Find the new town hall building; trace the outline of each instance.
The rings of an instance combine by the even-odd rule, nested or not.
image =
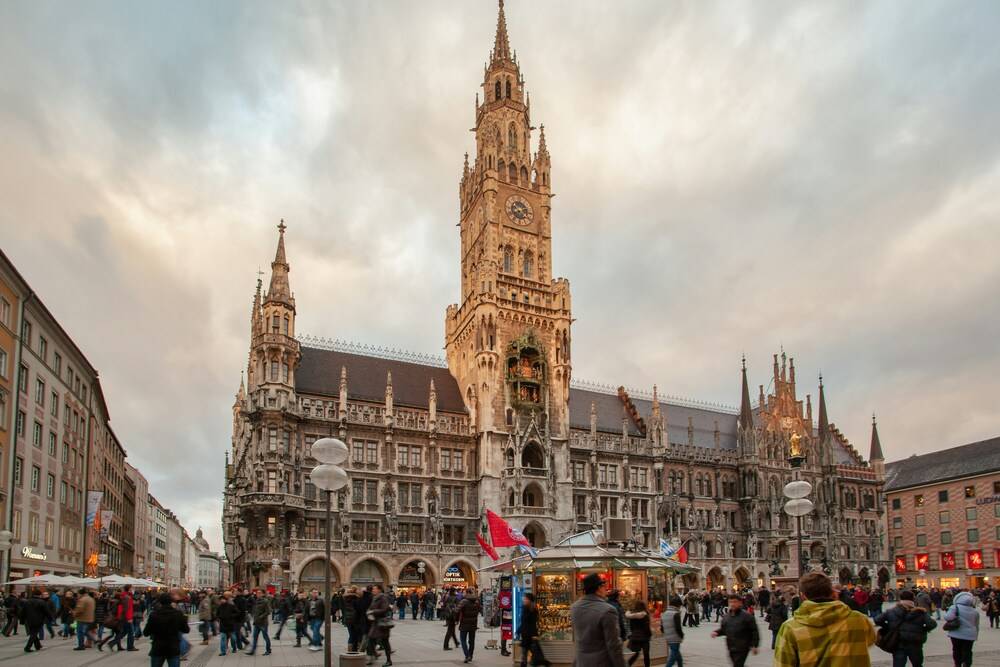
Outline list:
[[[495,39],[476,106],[474,160],[466,156],[459,185],[461,301],[445,311],[446,361],[299,337],[283,223],[266,292],[259,280],[251,317],[248,366],[233,408],[232,448],[227,466],[224,523],[227,554],[233,565],[233,581],[253,586],[310,587],[324,581],[324,503],[309,479],[311,443],[324,436],[337,436],[349,445],[349,485],[335,496],[332,574],[338,584],[381,582],[403,586],[474,582],[481,559],[475,539],[484,506],[499,512],[539,547],[577,531],[601,526],[605,517],[631,518],[637,540],[651,546],[662,536],[682,539],[701,574],[688,576],[685,586],[759,585],[773,573],[794,574],[793,525],[782,511],[782,486],[793,477],[787,460],[790,438],[797,433],[807,457],[802,476],[813,483],[816,512],[803,520],[810,565],[825,568],[845,580],[889,579],[883,526],[883,456],[873,424],[870,461],[866,461],[829,419],[821,381],[815,421],[811,396],[800,397],[793,358],[774,356],[768,395],[761,384],[754,403],[744,361],[739,410],[659,397],[655,386],[649,394],[573,382],[572,305],[569,280],[552,277],[552,173],[543,125],[535,141],[525,83],[510,47],[502,4]]]

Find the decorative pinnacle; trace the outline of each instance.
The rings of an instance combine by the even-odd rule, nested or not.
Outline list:
[[[503,0],[499,0],[499,8],[494,48],[491,59],[494,63],[498,61],[510,60],[510,52],[509,41],[504,11],[504,5]]]

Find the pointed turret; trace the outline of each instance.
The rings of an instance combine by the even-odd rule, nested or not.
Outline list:
[[[875,414],[873,412],[872,421],[872,427],[869,462],[884,461],[884,458],[877,428],[877,423]]]
[[[342,420],[346,419],[347,415],[347,401],[348,395],[347,372],[346,366],[342,366],[338,394],[338,411],[339,419]]]
[[[387,427],[393,423],[393,392],[391,371],[387,371],[385,394],[385,420]]]
[[[495,40],[491,60],[494,63],[505,61],[511,61],[511,53],[504,11],[504,5],[503,0],[499,0],[499,8]]]
[[[741,377],[742,375],[741,402],[740,414],[738,422],[740,429],[745,432],[750,432],[753,428],[753,415],[752,406],[749,393],[746,362],[745,355],[742,360]]]
[[[429,416],[430,426],[432,430],[436,427],[436,421],[437,399],[435,384],[433,378],[430,380],[429,393]]]
[[[266,296],[265,303],[271,303],[276,302],[285,304],[294,309],[294,300],[291,293],[288,275],[290,271],[290,267],[286,259],[284,240],[284,235],[286,228],[283,219],[278,226],[279,238],[275,258],[271,265],[272,271],[269,287]]]
[[[596,438],[597,428],[597,416],[596,403],[592,400],[590,411],[590,432],[592,437]]]
[[[262,281],[259,274],[252,308],[251,317],[251,340],[256,335],[262,332],[263,327],[261,309],[261,299]]]
[[[240,384],[237,395],[237,400],[241,402],[245,399],[246,395],[244,376],[243,371],[241,371],[241,379]]]
[[[825,393],[822,375],[819,375],[819,399],[818,434],[819,442],[823,443],[828,439],[830,431],[827,411],[825,399]]]

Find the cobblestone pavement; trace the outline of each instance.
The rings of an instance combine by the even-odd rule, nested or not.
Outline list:
[[[75,639],[46,639],[42,652],[27,654],[22,651],[25,638],[23,628],[17,637],[0,638],[0,666],[5,667],[34,666],[57,667],[136,667],[148,665],[148,641],[143,639],[136,644],[140,652],[124,653],[99,652],[95,650],[73,651]],[[186,667],[301,667],[322,665],[323,653],[295,647],[293,634],[287,626],[280,641],[272,640],[272,655],[263,656],[263,647],[258,647],[257,655],[231,654],[221,658],[217,638],[204,647],[195,633],[197,622],[191,621],[193,645]],[[427,667],[451,667],[464,664],[460,649],[446,652],[442,650],[444,629],[439,622],[405,620],[397,623],[392,635],[394,664]],[[703,623],[700,627],[687,629],[683,649],[685,664],[694,667],[726,667],[728,663],[722,639],[713,639],[709,636],[715,624]],[[974,657],[976,667],[1000,667],[1000,629],[990,629],[984,615]],[[925,649],[926,666],[952,665],[949,639],[938,629],[932,632]],[[491,636],[490,630],[480,629],[477,637],[474,664],[481,667],[497,667],[511,665],[510,659],[501,657],[498,651],[483,648]],[[767,640],[759,655],[749,657],[747,667],[764,667],[772,663],[772,653],[768,647],[770,636],[758,615],[758,622],[762,637]],[[338,665],[337,654],[346,647],[346,630],[334,625],[334,665]],[[888,655],[872,647],[873,664],[877,667],[892,665]],[[384,660],[380,659],[374,664],[381,665]],[[500,638],[495,631],[491,637]]]

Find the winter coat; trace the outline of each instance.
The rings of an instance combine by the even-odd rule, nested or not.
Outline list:
[[[768,624],[769,629],[773,632],[779,630],[781,626],[788,618],[788,607],[783,603],[779,596],[775,601],[767,610],[767,614],[765,619]]]
[[[310,598],[306,600],[305,610],[306,608],[306,620],[325,619],[325,604],[322,598]]]
[[[759,635],[756,623],[755,617],[743,609],[739,609],[736,613],[729,612],[723,618],[717,631],[720,636],[725,636],[727,647],[730,653],[746,652],[759,645]]]
[[[770,606],[771,598],[771,592],[766,589],[762,589],[758,594],[758,599],[760,606],[766,608]]]
[[[198,606],[198,620],[204,622],[212,621],[213,617],[212,602],[210,597],[206,595],[201,600]]]
[[[607,601],[616,611],[618,619],[619,630],[622,641],[626,639],[628,635],[624,610],[618,600],[609,598]]]
[[[272,612],[270,600],[267,596],[263,595],[256,599],[252,611],[253,621],[253,625],[267,629]]]
[[[80,597],[73,609],[73,616],[77,622],[86,623],[93,623],[95,615],[95,600],[88,594]]]
[[[532,606],[526,606],[522,607],[521,623],[518,631],[522,642],[530,641],[532,639],[538,637],[539,633],[538,626],[538,612],[536,607]]]
[[[692,592],[687,595],[685,599],[685,605],[686,609],[689,613],[694,614],[698,613],[698,599],[696,595]]]
[[[651,640],[652,634],[650,624],[650,617],[648,612],[642,611],[636,612],[626,612],[625,616],[629,624],[629,640],[633,647]]]
[[[900,643],[907,645],[924,645],[928,634],[937,624],[930,616],[927,610],[921,607],[905,605],[905,601],[875,618],[875,624],[888,629],[898,628]]]
[[[589,594],[574,602],[571,608],[571,619],[575,649],[574,667],[625,667],[625,663],[616,609],[597,595]]]
[[[379,640],[388,639],[390,634],[390,628],[386,627],[382,624],[378,622],[380,618],[391,617],[392,613],[392,606],[388,596],[384,593],[380,593],[373,598],[371,604],[368,608],[367,613],[372,622],[368,634],[369,639]]]
[[[41,598],[37,597],[30,597],[20,603],[19,608],[19,617],[21,622],[30,629],[38,629],[47,622],[53,620],[53,616],[49,604]]]
[[[673,606],[668,606],[661,616],[661,630],[667,643],[679,643],[683,641],[684,635],[681,619],[680,609]]]
[[[978,637],[980,616],[973,597],[971,593],[964,591],[955,596],[954,603],[945,614],[946,621],[958,618],[961,624],[958,629],[945,631],[950,638],[976,641]]]
[[[232,601],[224,601],[217,607],[217,616],[220,625],[219,631],[223,633],[230,633],[235,632],[238,627],[242,625],[244,616],[235,605]]]
[[[864,614],[852,610],[846,605],[838,601],[816,601],[806,600],[781,627],[777,636],[773,663],[774,667],[871,667],[869,648],[875,641],[876,637],[874,626]]]
[[[171,657],[180,656],[180,635],[188,633],[189,629],[186,615],[171,605],[159,605],[151,614],[143,631],[143,635],[151,638],[150,656]]]
[[[460,631],[475,631],[478,627],[478,618],[481,608],[477,599],[473,598],[464,598],[458,607],[458,623]]]

